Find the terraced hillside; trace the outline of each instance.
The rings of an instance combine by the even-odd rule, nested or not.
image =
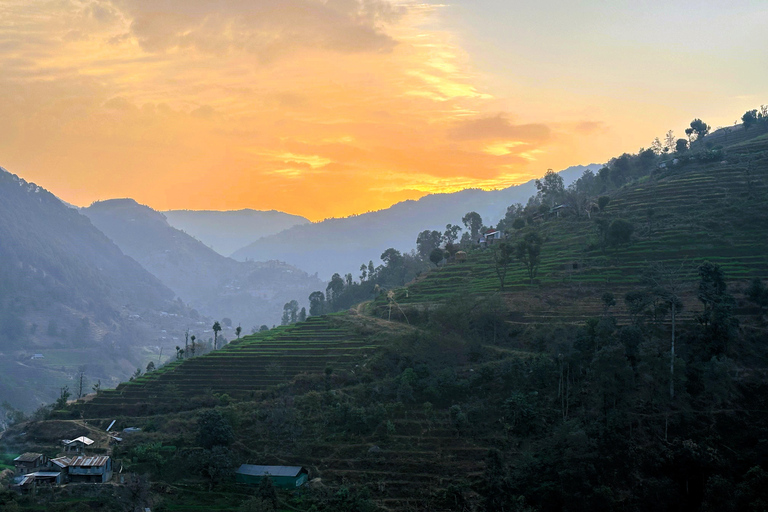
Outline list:
[[[516,317],[531,322],[543,320],[579,321],[601,313],[600,295],[608,290],[619,298],[631,287],[636,286],[650,261],[693,269],[705,259],[720,264],[731,282],[768,276],[768,134],[745,139],[741,130],[739,139],[732,135],[733,146],[726,146],[724,159],[710,163],[686,162],[674,165],[671,159],[649,176],[613,192],[606,212],[592,216],[611,219],[622,218],[633,223],[635,230],[631,244],[605,249],[600,247],[594,219],[570,217],[562,218],[551,217],[537,222],[545,238],[538,274],[532,287],[523,266],[513,261],[505,280],[505,294]],[[453,263],[424,275],[406,289],[396,292],[395,299],[400,306],[440,303],[458,293],[472,294],[498,292],[500,288],[490,249],[471,253],[467,261]],[[388,316],[390,307],[385,296],[376,301],[379,316]],[[622,304],[617,304],[618,314],[622,314]]]
[[[337,315],[309,318],[306,322],[245,337],[209,354],[174,362],[129,382],[121,384],[115,390],[106,390],[93,399],[81,405],[85,417],[125,414],[130,415],[153,414],[203,405],[190,399],[196,397],[223,395],[234,399],[253,398],[256,393],[287,382],[300,374],[321,375],[327,370],[351,369],[365,361],[375,347],[361,331],[360,324]]]

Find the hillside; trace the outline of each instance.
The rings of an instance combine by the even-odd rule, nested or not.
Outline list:
[[[278,233],[293,226],[309,223],[309,220],[303,217],[276,211],[264,211],[248,209],[233,211],[172,210],[163,212],[168,223],[173,227],[183,231],[199,240],[222,255],[226,256],[260,238]]]
[[[125,379],[136,364],[125,359],[137,359],[134,350],[159,334],[160,329],[156,321],[160,311],[183,313],[183,308],[172,302],[174,293],[121,251],[83,215],[65,205],[45,189],[0,169],[0,320],[0,402],[7,400],[15,407],[29,410],[58,396],[59,387],[68,382],[82,365],[91,365],[86,371],[90,380],[103,379],[105,384]],[[29,357],[39,352],[45,357],[32,361]],[[141,316],[144,320],[130,319],[132,315]]]
[[[174,468],[200,450],[195,419],[212,410],[236,431],[224,450],[233,463],[302,464],[323,481],[301,494],[280,494],[286,509],[349,510],[758,510],[768,457],[761,445],[766,421],[765,312],[746,295],[752,278],[768,279],[768,137],[754,132],[718,150],[694,146],[690,153],[647,159],[649,173],[601,191],[611,202],[591,216],[546,214],[535,218],[522,232],[511,231],[513,241],[532,229],[542,235],[541,264],[532,283],[519,262],[512,263],[502,292],[490,249],[471,250],[466,261],[452,261],[423,275],[409,285],[351,310],[246,337],[214,353],[183,359],[75,406],[73,413],[101,425],[118,416],[124,426],[141,426],[153,431],[136,435],[114,452],[134,471],[151,471],[158,483],[187,478],[186,490],[213,484],[220,494],[198,492],[194,504],[179,487],[158,499],[168,506],[200,511],[226,502],[231,509],[247,499],[204,466],[182,476]],[[669,294],[643,277],[659,263],[676,270],[676,352],[671,375]],[[635,225],[630,240],[603,246],[596,226],[619,218]],[[612,171],[624,164],[611,161]]]
[[[263,324],[272,325],[279,323],[284,304],[295,298],[304,301],[311,292],[324,287],[321,281],[292,266],[277,261],[259,262],[239,262],[221,255],[187,234],[169,225],[165,215],[130,199],[118,199],[95,203],[81,212],[124,251],[171,289],[184,301],[204,315],[219,319],[226,317],[232,319],[236,327],[240,323],[246,332]]]
[[[405,201],[383,210],[340,219],[330,219],[317,223],[298,225],[275,235],[267,236],[235,251],[231,257],[243,261],[247,259],[261,261],[271,259],[285,261],[311,273],[317,272],[322,279],[329,279],[334,272],[356,275],[361,264],[371,261],[378,263],[380,254],[390,246],[406,253],[415,247],[418,233],[426,229],[443,231],[448,223],[461,225],[461,219],[467,212],[474,211],[480,214],[488,225],[494,224],[504,217],[507,207],[515,203],[525,203],[536,190],[533,180],[524,184],[494,191],[485,191],[474,189],[446,194],[430,194],[416,201]],[[595,172],[602,166],[595,164],[585,166],[574,166],[561,172],[566,183],[574,182],[587,168]]]

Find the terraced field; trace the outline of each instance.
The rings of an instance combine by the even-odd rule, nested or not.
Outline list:
[[[113,414],[140,415],[187,408],[191,397],[225,395],[234,399],[254,397],[256,393],[287,382],[299,374],[323,374],[326,368],[345,369],[364,362],[375,347],[362,335],[356,333],[354,324],[339,315],[310,318],[305,322],[245,337],[215,352],[181,361],[176,361],[133,381],[121,384],[115,390],[106,390],[92,400],[80,405],[86,418]]]
[[[653,175],[614,191],[605,215],[611,218],[624,218],[634,223],[635,231],[632,244],[603,251],[599,246],[594,222],[585,218],[552,218],[540,223],[539,228],[546,239],[542,252],[542,260],[534,286],[530,285],[525,269],[516,261],[511,264],[505,282],[505,295],[518,315],[528,315],[527,321],[539,321],[547,315],[548,304],[539,304],[536,295],[546,297],[548,289],[558,288],[553,300],[560,303],[557,309],[565,321],[592,316],[601,309],[600,294],[610,290],[618,299],[637,282],[650,261],[685,266],[695,281],[695,267],[705,259],[721,264],[729,281],[741,281],[755,277],[768,278],[768,134],[760,135],[755,131],[745,134],[741,131],[730,136],[735,145],[727,147],[725,161],[706,164],[692,162],[657,170]],[[500,287],[489,249],[471,252],[467,261],[452,263],[424,275],[406,289],[396,291],[395,299],[399,306],[440,303],[455,295],[498,292]],[[387,316],[389,307],[385,296],[374,302],[380,316]],[[514,304],[519,291],[525,291],[526,299]],[[575,307],[580,311],[576,316],[568,312]],[[617,314],[621,315],[622,304],[617,304]],[[568,301],[579,299],[578,305]]]

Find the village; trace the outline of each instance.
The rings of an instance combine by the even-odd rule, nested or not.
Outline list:
[[[61,439],[58,445],[46,447],[45,451],[49,453],[56,452],[56,456],[52,457],[36,452],[26,452],[13,458],[14,474],[10,481],[10,489],[22,495],[35,495],[39,490],[72,484],[98,484],[129,485],[137,479],[137,475],[127,471],[120,460],[115,460],[112,455],[112,447],[122,442],[124,437],[140,432],[141,428],[127,427],[118,432],[111,430],[116,421],[112,421],[108,429],[100,435],[94,435],[93,427],[88,434],[94,437],[100,438],[98,442],[84,434],[73,439]],[[232,478],[233,483],[258,486],[265,477],[270,479],[273,486],[280,489],[295,489],[307,483],[309,479],[309,470],[301,466],[284,466],[241,464],[235,472]]]

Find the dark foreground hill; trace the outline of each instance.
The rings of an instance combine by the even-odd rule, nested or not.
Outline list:
[[[278,324],[285,304],[296,297],[304,301],[311,292],[324,287],[321,281],[292,266],[277,261],[259,262],[241,262],[222,256],[196,239],[168,224],[165,215],[130,199],[116,199],[95,203],[82,211],[99,229],[105,233],[128,255],[132,257],[170,288],[183,300],[202,314],[216,318],[230,318],[236,327],[239,322],[248,333],[253,326]]]
[[[175,210],[162,212],[170,225],[196,238],[212,248],[220,254],[226,256],[262,237],[272,235],[294,226],[309,223],[309,220],[303,217],[276,211],[263,211],[248,209],[234,211],[215,211]]]
[[[271,259],[281,260],[313,273],[317,272],[322,279],[329,279],[333,273],[356,275],[361,264],[366,264],[371,260],[378,264],[380,253],[391,247],[406,253],[415,248],[418,233],[425,229],[443,231],[448,223],[461,225],[462,216],[471,211],[479,213],[488,225],[494,224],[504,217],[507,207],[515,203],[524,203],[537,191],[533,180],[524,184],[494,191],[474,189],[447,194],[432,194],[415,201],[404,201],[386,209],[345,218],[327,220],[317,223],[298,225],[277,234],[265,237],[235,251],[231,257],[242,261],[246,259],[261,261]],[[560,172],[567,184],[574,181],[586,170],[597,171],[601,166],[593,164],[586,166],[575,166]]]
[[[133,349],[154,339],[158,331],[150,319],[161,311],[183,313],[183,308],[172,302],[173,292],[126,255],[85,217],[42,188],[0,169],[0,354],[0,401],[7,400],[15,407],[29,410],[58,396],[60,385],[69,384],[80,366],[91,364],[86,370],[89,380],[103,379],[105,384],[127,378],[133,365],[124,359],[132,357]],[[36,352],[44,357],[30,359]],[[145,321],[136,320],[140,315]]]

